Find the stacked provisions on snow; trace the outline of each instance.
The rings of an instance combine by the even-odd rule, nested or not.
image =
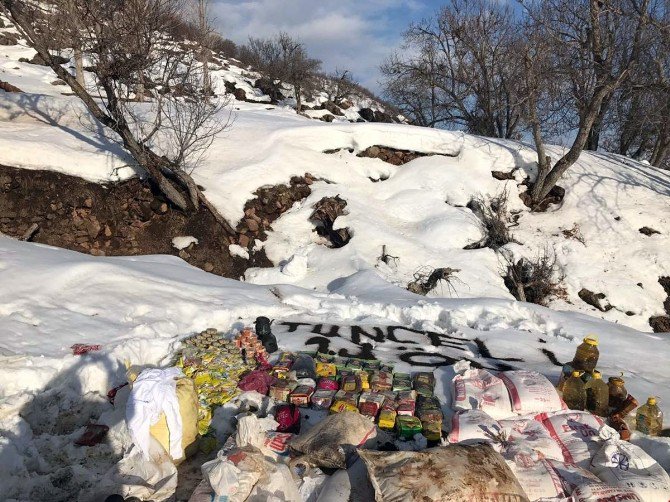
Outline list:
[[[436,384],[433,372],[402,373],[379,361],[317,354],[282,352],[269,357],[251,329],[246,328],[232,339],[225,339],[212,329],[188,340],[178,362],[195,383],[203,406],[228,408],[226,424],[234,423],[234,432],[218,439],[224,442],[215,459],[202,465],[203,480],[191,497],[191,502],[216,500],[259,501],[274,497],[287,501],[373,500],[380,501],[421,500],[559,500],[571,497],[576,502],[609,500],[670,501],[670,475],[641,448],[620,439],[618,432],[605,424],[605,419],[587,411],[567,409],[556,388],[541,373],[523,370],[507,371],[495,374],[464,361],[455,364],[450,395],[435,396]],[[144,370],[137,379],[141,382],[149,376],[182,377],[180,369]],[[169,444],[160,443],[176,460],[179,438],[170,431]],[[168,425],[179,418],[167,416]]]

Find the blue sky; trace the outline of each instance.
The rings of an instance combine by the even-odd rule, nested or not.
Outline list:
[[[212,0],[212,13],[215,25],[222,35],[238,43],[244,43],[249,36],[260,37],[270,36],[280,31],[286,31],[304,42],[312,56],[322,60],[324,69],[346,68],[351,70],[357,80],[375,92],[379,91],[379,64],[399,45],[402,33],[412,21],[418,21],[433,14],[445,2],[436,0],[254,0],[247,1],[234,0]]]

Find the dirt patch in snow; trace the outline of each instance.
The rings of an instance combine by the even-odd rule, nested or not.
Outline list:
[[[242,237],[226,235],[208,211],[202,209],[196,213],[188,214],[172,209],[149,182],[137,178],[119,183],[104,185],[88,182],[80,178],[49,171],[24,170],[0,165],[0,232],[10,236],[99,256],[162,254],[176,255],[198,268],[223,276],[239,278],[249,266],[269,266],[269,261],[262,250],[252,254],[249,261],[230,254],[228,246]],[[179,251],[172,246],[172,238],[185,235],[195,237],[199,242]]]
[[[647,226],[643,226],[639,230],[640,233],[647,236],[651,236],[655,234],[662,234],[659,231]]]
[[[429,153],[398,149],[377,145],[369,147],[357,154],[357,157],[376,158],[391,164],[398,166],[405,164],[420,157],[439,155],[443,155],[445,154]],[[334,149],[326,150],[322,153],[333,154],[345,150],[353,154],[353,149],[338,148]]]
[[[255,240],[264,241],[267,235],[266,231],[271,229],[271,224],[292,207],[295,203],[303,200],[311,194],[311,186],[316,179],[307,172],[303,177],[296,176],[292,177],[288,185],[284,184],[264,187],[260,188],[253,194],[257,197],[246,202],[244,212],[244,217],[237,226],[238,237],[237,242],[241,247],[249,249],[254,245]],[[264,264],[260,264],[255,266],[272,266],[269,260]]]
[[[601,300],[606,300],[606,295],[602,293],[595,293],[583,287],[578,293],[579,298],[586,303],[591,306],[602,312],[607,312],[613,308],[608,301],[606,305],[602,305]]]
[[[663,276],[659,278],[659,284],[663,287],[667,297],[663,304],[667,315],[655,316],[650,317],[649,324],[655,333],[670,333],[670,276]]]

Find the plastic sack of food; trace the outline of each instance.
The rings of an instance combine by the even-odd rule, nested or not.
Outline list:
[[[603,441],[602,446],[591,460],[591,471],[607,484],[633,490],[646,502],[668,502],[670,498],[670,476],[655,460],[639,447],[619,439],[618,433],[610,427],[605,426],[600,431],[600,436]]]
[[[330,362],[325,362],[317,361],[315,366],[316,372],[317,377],[335,377],[337,373],[337,369],[334,363]]]
[[[375,501],[380,502],[466,501],[476,500],[520,502],[529,501],[523,490],[502,457],[487,445],[468,446],[451,445],[446,447],[432,448],[421,451],[380,452],[364,450],[358,453],[368,467],[368,476],[375,490]]]
[[[492,417],[496,419],[508,418],[514,415],[507,387],[503,381],[486,370],[480,369],[467,369],[453,378],[452,385],[452,409],[460,410],[478,409],[484,411]]]
[[[330,415],[306,432],[292,439],[290,443],[291,450],[295,453],[305,455],[308,461],[320,467],[339,468],[346,468],[346,458],[353,454],[358,446],[363,445],[367,440],[376,437],[376,425],[367,418],[356,413],[346,411],[341,413]]]
[[[542,499],[546,499],[563,498],[567,497],[561,480],[548,462],[537,455],[518,453],[513,456],[505,455],[507,464],[518,480],[529,500],[532,502]]]
[[[587,468],[591,458],[600,448],[601,442],[599,435],[599,430],[603,424],[603,419],[588,412],[570,410],[561,412],[537,415],[536,419],[542,422],[552,438],[556,441],[562,450],[564,462],[571,463]]]
[[[267,502],[271,501],[292,502],[301,502],[302,500],[296,483],[293,478],[291,471],[287,465],[280,463],[274,463],[266,462],[266,474],[260,478],[253,488],[249,496],[245,502]]]
[[[551,412],[562,410],[565,406],[557,392],[557,391],[548,379],[538,372],[526,370],[517,370],[499,373],[499,376],[507,388],[512,405],[512,410],[516,413],[521,415],[534,413]]]
[[[270,451],[279,456],[286,457],[289,455],[289,449],[288,444],[295,434],[272,431],[269,431],[264,433],[263,448]]]
[[[301,417],[299,409],[295,405],[289,404],[291,405],[280,405],[276,407],[274,415],[276,420],[279,424],[276,431],[283,432],[289,432],[297,434],[300,433]]]
[[[463,443],[468,444],[473,443],[492,442],[492,438],[503,431],[500,424],[486,413],[479,410],[463,410],[457,412],[452,416],[451,427],[447,440],[451,443]]]
[[[327,390],[322,389],[315,391],[311,398],[312,406],[316,409],[322,409],[326,410],[329,409],[333,402],[336,391],[332,390]]]
[[[316,371],[315,362],[312,356],[305,354],[298,354],[293,363],[290,371],[295,373],[297,379],[304,378],[310,378],[316,380]]]
[[[636,492],[630,489],[611,486],[601,483],[588,483],[579,487],[572,492],[571,499],[572,502],[646,502]]]
[[[215,500],[224,500],[228,502],[242,502],[246,500],[257,482],[265,473],[265,462],[262,454],[258,449],[251,447],[246,447],[234,450],[226,455],[223,450],[218,452],[216,459],[203,464],[201,468],[204,479],[208,480],[216,496]]]
[[[563,452],[560,445],[554,440],[541,422],[533,419],[521,418],[512,420],[499,420],[498,423],[507,436],[510,451],[519,452],[526,449],[538,452],[545,458],[552,459],[560,461],[564,460]]]

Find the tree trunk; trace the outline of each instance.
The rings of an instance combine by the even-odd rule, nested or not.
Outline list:
[[[183,211],[197,210],[201,201],[228,233],[235,233],[231,226],[204,196],[190,176],[185,172],[168,165],[168,161],[138,142],[125,120],[111,83],[103,79],[101,83],[107,100],[105,112],[73,75],[54,61],[46,46],[35,32],[30,22],[23,14],[20,5],[11,0],[2,0],[4,6],[10,14],[12,19],[32,47],[55,73],[60,78],[67,83],[76,96],[82,101],[94,118],[106,127],[117,133],[121,137],[124,147],[146,172],[169,201]],[[165,174],[166,170],[172,174],[171,178]]]
[[[299,85],[294,85],[294,89],[296,101],[296,109],[297,113],[300,113],[302,109],[301,89]]]
[[[611,90],[614,84],[609,84],[601,87],[595,92],[590,104],[585,113],[584,117],[581,119],[577,135],[571,147],[565,155],[559,159],[544,179],[541,184],[536,183],[532,191],[532,201],[534,205],[539,204],[548,194],[562,176],[578,159],[587,142],[590,132],[597,117],[601,106],[602,101]]]
[[[611,94],[604,98],[597,116],[589,133],[585,149],[591,151],[596,151],[598,150],[600,138],[604,123],[605,116],[609,108],[609,104],[613,95]]]
[[[85,87],[84,71],[83,56],[81,49],[75,47],[74,51],[75,71],[76,80],[82,88]]]

